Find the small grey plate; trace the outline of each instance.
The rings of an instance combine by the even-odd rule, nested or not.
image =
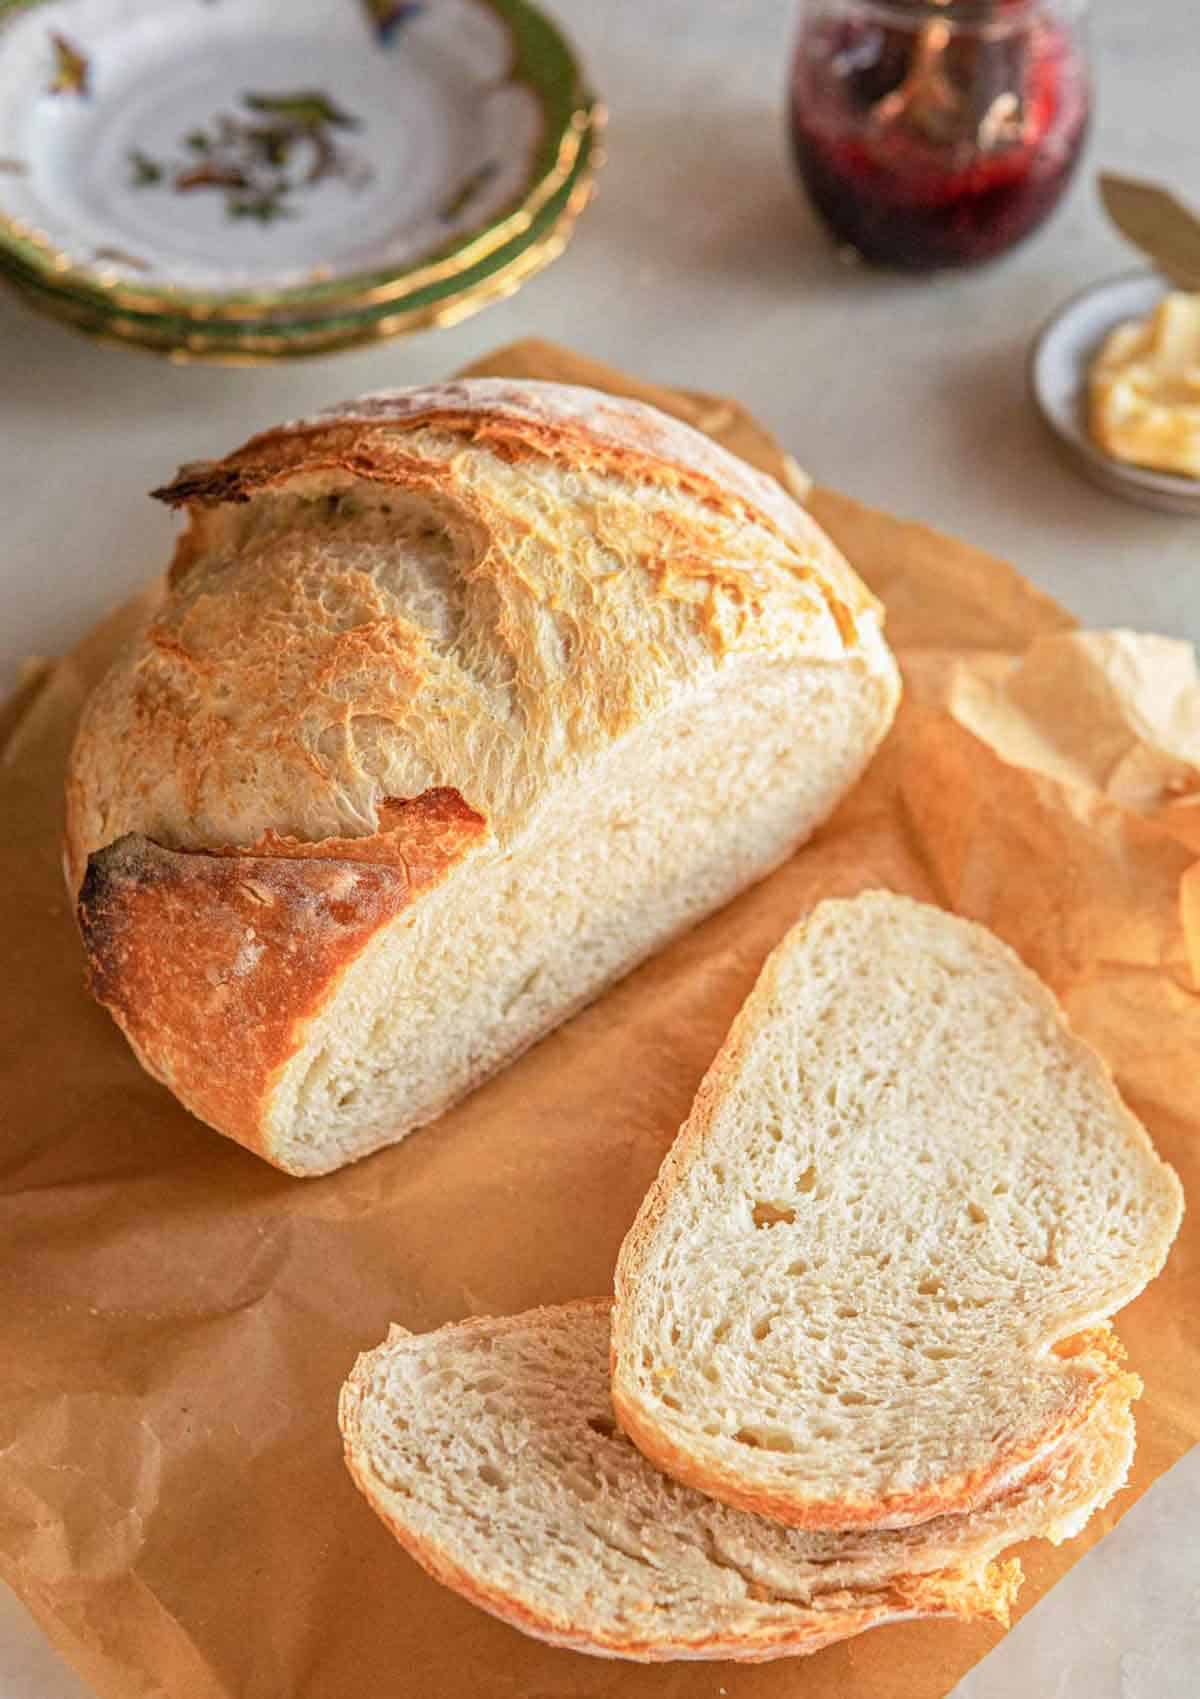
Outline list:
[[[1080,471],[1109,492],[1145,506],[1200,517],[1200,479],[1153,470],[1114,459],[1098,448],[1088,432],[1086,413],[1088,368],[1105,337],[1118,324],[1147,316],[1170,287],[1157,273],[1141,271],[1101,282],[1072,297],[1052,315],[1035,338],[1029,358],[1028,375],[1032,398],[1046,424]]]

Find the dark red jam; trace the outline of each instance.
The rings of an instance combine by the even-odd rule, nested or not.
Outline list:
[[[1068,185],[1085,140],[1089,109],[1087,70],[1081,44],[1069,29],[1027,8],[1022,25],[994,37],[957,28],[935,54],[923,88],[914,73],[914,56],[930,43],[914,29],[879,20],[897,11],[863,6],[859,16],[851,5],[825,17],[817,5],[797,44],[791,88],[791,133],[798,170],[814,206],[834,236],[869,262],[919,271],[984,262],[1014,246],[1046,219]]]

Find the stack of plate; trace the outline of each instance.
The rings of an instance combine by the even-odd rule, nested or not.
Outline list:
[[[555,25],[522,0],[163,0],[0,0],[0,275],[31,305],[93,336],[186,358],[244,362],[332,351],[463,317],[510,291],[560,253],[591,190],[604,113],[585,88],[577,61]]]

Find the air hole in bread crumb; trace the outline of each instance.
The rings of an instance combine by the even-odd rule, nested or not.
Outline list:
[[[1007,1194],[1010,1188],[1007,1182],[1000,1180],[995,1183],[992,1188],[992,1193],[995,1197]]]
[[[789,1275],[798,1277],[805,1275],[808,1271],[808,1264],[802,1259],[795,1259],[788,1267],[785,1272]]]
[[[791,1435],[783,1429],[760,1426],[752,1429],[748,1428],[739,1429],[733,1436],[736,1442],[754,1448],[783,1453],[790,1453],[796,1449]]]
[[[848,1305],[844,1305],[836,1310],[836,1316],[840,1319],[855,1319],[861,1316],[861,1310],[855,1307]]]
[[[614,1419],[609,1416],[599,1415],[587,1417],[587,1426],[597,1435],[610,1439],[615,1438],[617,1431],[617,1427]]]
[[[792,1224],[795,1220],[795,1211],[789,1207],[763,1200],[756,1203],[752,1212],[752,1218],[756,1228],[769,1228],[780,1223]]]
[[[682,1409],[681,1403],[672,1395],[668,1393],[661,1393],[661,1402],[669,1408],[678,1411]]]
[[[916,1159],[917,1164],[927,1165],[933,1162],[933,1158],[932,1153],[926,1150],[917,1152]]]
[[[351,1106],[358,1098],[360,1089],[356,1086],[351,1086],[336,1098],[336,1107],[340,1109]]]
[[[715,1329],[713,1333],[713,1343],[723,1343],[728,1337],[731,1325],[728,1320],[723,1320]]]
[[[847,1390],[838,1394],[838,1401],[845,1406],[861,1406],[867,1403],[866,1397],[862,1392]]]
[[[954,1349],[947,1347],[932,1346],[924,1348],[922,1354],[931,1361],[943,1361],[954,1360],[958,1354]]]
[[[935,1276],[927,1276],[918,1283],[916,1290],[920,1295],[938,1295],[943,1289],[943,1282]]]
[[[838,1103],[838,1096],[836,1083],[832,1083],[826,1088],[825,1095],[825,1102],[831,1107],[836,1108]]]
[[[1047,1236],[1046,1244],[1042,1255],[1032,1257],[1036,1265],[1048,1268],[1058,1268],[1060,1265],[1058,1253],[1058,1234],[1055,1228],[1051,1227]]]
[[[719,1383],[720,1375],[717,1367],[710,1363],[705,1365],[704,1372],[705,1377],[711,1385]]]
[[[986,1224],[987,1218],[985,1211],[972,1201],[968,1203],[967,1208],[968,1217],[971,1222],[976,1225]]]
[[[767,1128],[767,1135],[773,1142],[777,1144],[782,1142],[784,1136],[782,1128],[776,1123],[770,1123]]]
[[[478,1473],[479,1478],[487,1485],[500,1490],[505,1490],[509,1484],[505,1476],[489,1462],[484,1462],[479,1466]]]
[[[811,1164],[801,1173],[796,1182],[796,1188],[803,1193],[808,1193],[814,1190],[817,1180],[815,1165]]]
[[[771,1330],[774,1317],[766,1317],[760,1319],[753,1328],[753,1336],[755,1340],[761,1342],[767,1338]]]

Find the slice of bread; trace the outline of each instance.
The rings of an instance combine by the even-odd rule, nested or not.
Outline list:
[[[903,897],[876,892],[822,905],[775,950],[719,1053],[621,1251],[613,1329],[613,1398],[619,1422],[647,1456],[678,1479],[737,1506],[804,1528],[897,1527],[980,1504],[1018,1480],[1092,1410],[1114,1371],[1113,1335],[1101,1324],[1159,1271],[1180,1221],[1181,1187],[1119,1098],[1103,1061],[1069,1030],[1052,995],[1006,946],[981,927]]]
[[[917,1529],[830,1534],[799,1531],[726,1507],[659,1474],[616,1427],[609,1397],[609,1301],[597,1299],[500,1319],[472,1319],[419,1337],[394,1328],[386,1343],[360,1358],[342,1393],[340,1417],[350,1471],[373,1507],[412,1555],[435,1577],[519,1629],[577,1651],[649,1661],[676,1658],[764,1659],[810,1651],[878,1624],[911,1616],[1005,1617],[1021,1578],[1018,1562],[995,1560],[1008,1545],[1038,1534],[1057,1539],[1072,1533],[1122,1484],[1132,1450],[1131,1376],[1114,1378],[1086,1425],[1047,1459],[1041,1473],[969,1516],[936,1519]]]

